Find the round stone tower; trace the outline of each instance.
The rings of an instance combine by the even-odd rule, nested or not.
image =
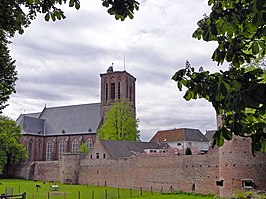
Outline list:
[[[254,157],[252,154],[251,147],[251,139],[237,136],[236,136],[230,141],[226,141],[223,146],[219,148],[219,169],[220,183],[217,184],[220,186],[220,196],[224,197],[232,195],[238,191],[249,190],[266,190],[266,153],[257,152]],[[221,122],[216,122],[219,124]]]

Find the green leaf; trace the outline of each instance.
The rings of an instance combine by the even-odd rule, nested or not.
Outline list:
[[[54,22],[56,20],[55,15],[55,13],[51,13],[51,17]]]
[[[69,2],[69,6],[72,7],[73,7],[75,3],[74,0],[70,0]]]
[[[252,53],[256,55],[257,54],[259,53],[259,46],[258,42],[254,42],[253,46],[252,47]]]
[[[80,3],[76,2],[75,3],[75,7],[77,10],[80,9]]]
[[[50,19],[50,13],[48,13],[50,12],[46,13],[45,17],[45,21],[49,21]]]
[[[264,9],[265,1],[266,0],[257,0],[256,3],[256,9],[259,11],[263,11],[265,8]]]

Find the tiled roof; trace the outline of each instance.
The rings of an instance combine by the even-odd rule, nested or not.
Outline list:
[[[95,103],[93,104],[87,104],[67,106],[55,107],[49,108],[45,108],[41,113],[25,114],[24,119],[26,115],[30,123],[27,123],[27,129],[25,123],[21,123],[23,116],[20,116],[17,120],[18,124],[22,125],[22,128],[26,130],[25,133],[33,133],[28,130],[35,131],[36,126],[40,125],[38,119],[45,121],[43,124],[45,126],[43,135],[62,135],[62,133],[67,134],[78,134],[91,133],[95,133],[99,125],[101,119],[100,116],[100,103]]]
[[[137,153],[141,154],[145,152],[144,150],[149,149],[167,149],[168,147],[168,145],[166,144],[162,144],[147,142],[127,141],[121,141],[105,140],[101,140],[101,142],[104,147],[109,153],[113,158],[120,158],[129,157]]]
[[[151,142],[165,142],[182,141],[199,141],[208,142],[207,138],[205,137],[199,129],[179,128],[181,129],[175,129],[158,131],[153,137],[150,141]]]

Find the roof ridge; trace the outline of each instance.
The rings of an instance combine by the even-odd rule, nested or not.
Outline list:
[[[78,104],[68,105],[60,106],[46,107],[46,109],[62,108],[68,107],[83,106],[87,105],[91,105],[102,104],[99,102],[97,103],[92,103],[82,104]]]

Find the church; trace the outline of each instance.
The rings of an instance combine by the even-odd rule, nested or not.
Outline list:
[[[50,107],[46,107],[41,111],[36,113],[22,114],[17,119],[16,123],[22,127],[22,136],[21,141],[28,151],[29,161],[42,161],[61,160],[63,153],[77,153],[82,142],[86,144],[87,148],[91,149],[96,140],[96,134],[97,130],[103,122],[105,113],[112,105],[115,101],[126,100],[135,108],[135,86],[136,78],[126,71],[114,71],[112,66],[110,66],[105,74],[100,74],[101,82],[100,91],[101,95],[101,99],[100,103],[84,104],[66,106]]]

